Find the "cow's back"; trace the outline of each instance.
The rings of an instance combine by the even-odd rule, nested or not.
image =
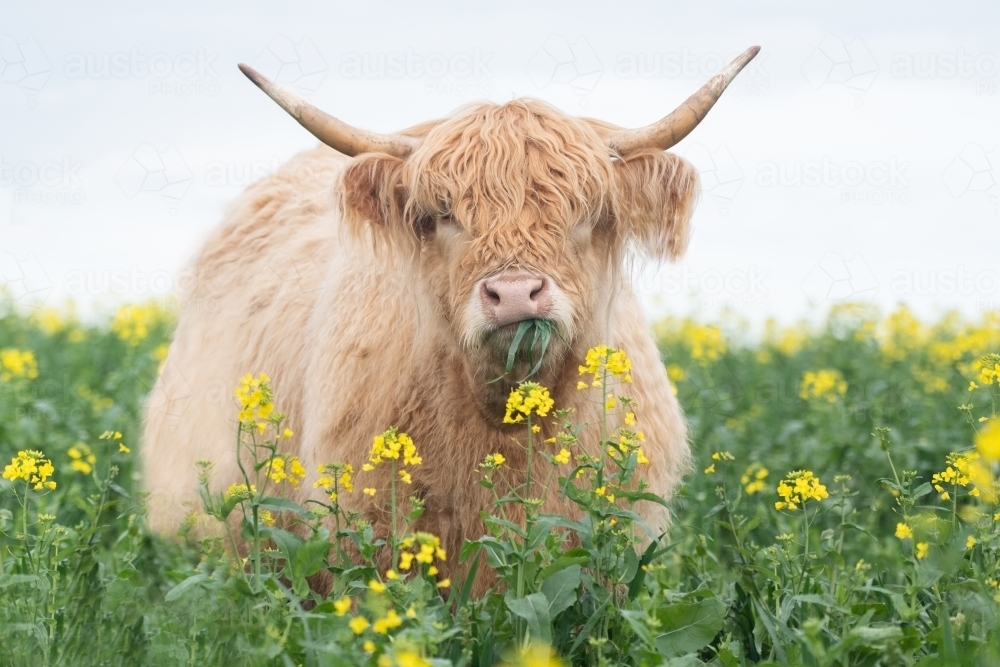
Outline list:
[[[250,186],[233,204],[221,225],[212,233],[191,268],[181,296],[181,316],[164,370],[147,402],[142,449],[145,487],[149,493],[149,524],[157,530],[171,531],[196,509],[197,460],[213,461],[211,489],[218,492],[240,479],[236,458],[236,408],[232,389],[245,373],[271,373],[280,409],[288,413],[294,430],[309,343],[307,331],[327,274],[344,260],[334,190],[337,174],[347,159],[327,147],[320,147],[297,156],[276,173]]]

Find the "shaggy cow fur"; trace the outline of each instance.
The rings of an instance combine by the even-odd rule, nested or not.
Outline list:
[[[684,419],[624,270],[633,257],[675,258],[683,251],[698,182],[692,166],[662,150],[621,157],[610,155],[603,137],[612,126],[567,116],[540,102],[519,99],[502,105],[480,104],[408,132],[424,140],[409,158],[367,153],[351,160],[324,146],[302,153],[274,175],[252,185],[241,195],[195,260],[176,335],[163,372],[147,406],[142,452],[151,526],[172,532],[196,506],[197,459],[214,462],[211,488],[217,492],[240,480],[235,454],[237,409],[231,391],[243,374],[265,372],[272,378],[278,410],[287,413],[295,436],[283,444],[314,475],[318,463],[349,461],[358,469],[367,460],[373,436],[394,425],[412,436],[424,462],[413,470],[413,491],[427,503],[418,527],[440,535],[454,568],[462,540],[484,534],[479,514],[491,497],[478,483],[477,466],[487,454],[502,452],[513,484],[524,476],[523,428],[502,425],[504,401],[512,382],[486,383],[501,374],[511,332],[491,331],[476,315],[474,291],[480,280],[510,267],[526,268],[551,278],[560,296],[550,315],[568,345],[555,342],[537,379],[550,388],[557,407],[573,407],[577,422],[596,422],[601,412],[592,392],[577,391],[578,368],[589,347],[602,343],[624,348],[632,359],[634,383],[627,390],[640,404],[636,412],[650,464],[640,468],[652,490],[668,497],[685,471],[689,456]],[[387,466],[357,476],[358,491],[340,499],[385,532],[385,493],[363,496],[359,487],[388,488]],[[663,528],[669,519],[661,507],[645,502],[638,507],[652,525]],[[572,511],[553,493],[543,511]],[[315,493],[310,478],[297,489],[299,501]],[[595,450],[594,429],[586,429],[583,445]],[[541,436],[553,435],[547,422]]]

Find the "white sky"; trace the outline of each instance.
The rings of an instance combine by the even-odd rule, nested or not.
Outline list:
[[[545,99],[568,113],[598,117],[623,125],[643,125],[667,113],[735,54],[756,43],[764,49],[695,132],[675,149],[700,167],[704,189],[686,259],[644,276],[639,289],[654,313],[692,314],[711,319],[726,305],[753,320],[813,317],[847,298],[889,307],[903,300],[927,318],[954,307],[972,316],[1000,305],[1000,150],[1000,5],[994,2],[862,2],[604,3],[463,1],[459,2],[179,2],[147,8],[135,3],[5,2],[0,31],[0,286],[23,303],[57,304],[69,296],[100,311],[118,302],[163,296],[175,284],[178,272],[244,185],[315,141],[238,73],[236,62],[249,62],[319,106],[354,124],[385,132],[435,118],[471,101],[529,96]]]

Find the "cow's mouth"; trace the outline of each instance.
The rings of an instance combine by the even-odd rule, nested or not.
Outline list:
[[[494,328],[484,334],[483,341],[494,363],[502,368],[502,376],[511,381],[523,381],[538,373],[547,357],[551,357],[563,338],[555,322],[547,319],[528,319]]]

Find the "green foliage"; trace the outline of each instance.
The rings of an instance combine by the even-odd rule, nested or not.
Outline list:
[[[688,418],[697,465],[670,506],[675,521],[668,535],[655,535],[635,510],[644,503],[663,503],[637,481],[642,465],[642,409],[627,397],[629,366],[624,353],[604,348],[588,354],[585,389],[607,407],[600,428],[601,457],[587,457],[577,445],[581,427],[535,383],[520,384],[508,405],[507,421],[520,424],[534,476],[517,485],[506,483],[503,460],[489,456],[480,469],[495,501],[483,510],[488,533],[446,557],[464,562],[469,576],[448,586],[436,574],[436,537],[409,528],[423,510],[402,482],[391,490],[392,531],[383,537],[336,502],[352,483],[353,468],[336,462],[321,472],[330,502],[302,507],[286,491],[306,477],[296,459],[279,454],[284,416],[274,410],[265,378],[245,378],[233,454],[245,453],[244,485],[217,496],[201,489],[205,514],[224,528],[224,539],[163,539],[145,529],[135,461],[142,399],[151,389],[174,322],[169,309],[153,304],[121,309],[111,326],[85,325],[47,310],[30,316],[0,308],[0,466],[27,450],[37,450],[54,463],[56,489],[39,489],[13,472],[0,481],[0,665],[421,665],[566,664],[579,665],[992,665],[1000,661],[998,626],[1000,530],[994,483],[999,360],[982,356],[1000,349],[1000,320],[991,314],[975,325],[950,317],[928,328],[902,309],[883,319],[863,309],[836,309],[822,328],[769,329],[762,341],[741,340],[733,327],[667,320],[656,327],[663,357]],[[394,480],[420,459],[404,435],[391,428],[373,450],[374,465],[391,465]],[[471,597],[472,581],[484,567],[495,571],[499,584],[482,598]],[[554,442],[536,442],[532,426],[543,418],[560,426]],[[576,508],[571,516],[547,511],[542,499],[561,494]],[[549,335],[536,328],[528,350],[543,349]],[[309,586],[319,578],[332,590],[322,597]],[[232,555],[235,542],[245,544],[244,559]],[[528,340],[527,326],[511,349]]]

